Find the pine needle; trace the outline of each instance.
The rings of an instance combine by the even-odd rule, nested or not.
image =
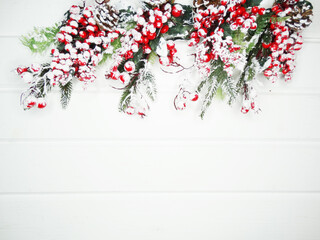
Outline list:
[[[72,86],[72,82],[70,81],[64,85],[60,84],[59,85],[61,93],[61,97],[60,101],[63,108],[65,109],[68,105],[70,101],[71,98],[72,88],[73,90]]]

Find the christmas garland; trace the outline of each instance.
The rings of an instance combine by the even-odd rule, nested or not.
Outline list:
[[[131,8],[118,10],[109,5],[109,0],[105,0],[92,6],[72,6],[66,13],[63,21],[49,28],[36,29],[32,34],[22,37],[22,43],[36,53],[41,53],[52,47],[50,63],[33,64],[29,67],[18,67],[16,71],[29,87],[21,96],[21,104],[25,110],[36,107],[41,109],[46,107],[46,95],[57,85],[61,91],[61,102],[63,107],[67,106],[70,100],[73,81],[80,80],[85,86],[96,79],[95,71],[97,66],[109,61],[111,68],[106,72],[105,77],[120,84],[123,92],[120,102],[119,110],[128,114],[144,117],[150,108],[150,103],[156,96],[155,79],[150,66],[156,57],[162,66],[177,67],[178,71],[186,71],[188,77],[193,70],[198,71],[199,77],[183,79],[173,105],[178,110],[184,110],[189,102],[203,99],[201,115],[202,118],[215,96],[223,94],[231,105],[239,95],[243,100],[241,112],[259,111],[255,101],[256,96],[252,83],[261,72],[274,83],[279,78],[290,80],[295,67],[295,54],[303,46],[301,31],[310,25],[313,12],[311,3],[304,0],[276,0],[272,7],[267,9],[259,7],[262,0],[195,0],[192,6],[177,4],[172,0],[145,0],[142,7],[135,11]],[[192,67],[184,67],[177,56],[175,40],[186,40],[188,45],[194,49],[194,63]]]

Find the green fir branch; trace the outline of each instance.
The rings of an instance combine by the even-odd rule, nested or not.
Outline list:
[[[117,25],[121,28],[125,28],[127,30],[134,29],[132,28],[136,27],[136,23],[133,18],[136,13],[135,12],[131,6],[130,6],[126,9],[121,9],[119,12],[119,25]]]
[[[146,92],[149,97],[152,101],[156,101],[155,100],[157,94],[157,90],[155,82],[155,78],[153,74],[149,71],[147,71],[144,75],[141,80],[142,81],[140,82],[146,86]]]
[[[259,6],[262,1],[263,0],[247,0],[244,6],[246,8],[255,6]]]
[[[34,31],[25,36],[20,37],[20,41],[34,53],[42,53],[53,44],[56,40],[56,34],[60,31],[60,27],[58,23],[56,23],[53,27],[39,28],[34,28]]]
[[[209,107],[212,103],[212,101],[214,97],[216,94],[217,90],[219,86],[219,84],[217,80],[216,80],[213,76],[208,78],[208,84],[210,85],[207,92],[205,96],[205,100],[204,100],[200,115],[201,119],[203,119],[206,112]]]
[[[104,64],[110,59],[112,58],[112,54],[108,53],[103,53],[103,56],[101,60],[98,64],[100,66]]]
[[[222,89],[227,96],[229,97],[228,104],[231,105],[235,100],[237,96],[238,95],[237,90],[231,79],[227,79],[227,80],[223,82],[222,87]]]
[[[218,90],[221,85],[224,81],[228,81],[228,76],[226,72],[224,70],[224,65],[222,61],[221,60],[217,60],[212,63],[213,68],[214,68],[208,77],[206,81],[208,86],[207,90],[201,111],[200,117],[203,119],[206,112],[209,107],[212,103],[214,96],[216,96]]]
[[[182,16],[178,18],[172,18],[171,20],[174,24],[163,37],[167,40],[185,40],[189,37],[190,33],[194,30],[193,25],[193,8],[190,6],[186,5],[182,5],[184,11]]]
[[[126,89],[123,93],[120,99],[119,107],[119,111],[121,112],[125,112],[125,111],[129,106],[131,98],[130,94],[130,92],[131,94],[130,89]]]
[[[64,85],[63,85],[60,83],[59,85],[61,93],[61,96],[60,101],[63,108],[65,109],[68,105],[70,101],[73,87],[72,88],[72,83],[70,80],[69,82]]]

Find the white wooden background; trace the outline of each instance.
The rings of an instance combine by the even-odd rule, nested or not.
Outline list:
[[[18,36],[32,30],[33,26],[48,26],[59,20],[67,8],[79,0],[0,0],[0,196],[0,240],[78,240],[99,239],[126,240],[178,240],[213,240],[320,240],[320,83],[319,79],[320,33],[320,1],[313,0],[315,14],[313,26],[304,33],[306,43],[298,55],[297,68],[293,81],[287,84],[281,83],[272,86],[265,81],[266,86],[259,89],[259,102],[263,112],[258,115],[244,115],[239,112],[239,104],[231,108],[221,101],[216,101],[209,111],[205,120],[201,121],[197,115],[197,106],[186,112],[175,112],[172,102],[179,79],[158,72],[159,96],[149,117],[143,120],[125,116],[117,111],[120,94],[110,88],[102,77],[84,93],[80,88],[74,92],[71,104],[67,110],[60,109],[58,92],[51,93],[48,108],[42,111],[23,111],[19,105],[19,94],[26,86],[12,71],[17,65],[30,63],[41,58],[34,56],[19,43]]]

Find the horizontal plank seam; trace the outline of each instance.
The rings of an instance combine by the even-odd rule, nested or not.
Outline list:
[[[212,139],[206,139],[202,138],[198,140],[196,139],[192,139],[188,140],[184,139],[172,139],[168,138],[158,139],[148,139],[150,138],[142,139],[125,139],[127,138],[119,139],[109,139],[81,138],[0,138],[0,144],[24,143],[35,144],[45,144],[50,143],[63,144],[67,143],[84,144],[100,144],[119,145],[119,143],[129,144],[134,145],[153,145],[162,144],[166,145],[179,144],[188,144],[192,145],[197,144],[203,145],[220,144],[283,144],[281,145],[290,144],[320,144],[320,138],[291,138],[275,139],[271,138],[259,139],[251,138],[245,139],[226,139],[222,138]]]
[[[67,192],[17,192],[0,192],[0,196],[18,196],[22,195],[31,196],[38,195],[36,196],[44,195],[42,196],[49,195],[135,195],[135,194],[139,195],[143,194],[150,195],[158,195],[167,194],[174,195],[172,194],[179,195],[191,194],[194,195],[210,195],[229,194],[227,195],[238,194],[236,195],[243,194],[250,195],[255,194],[259,195],[268,194],[277,195],[284,194],[295,194],[300,195],[302,194],[307,195],[311,194],[315,195],[319,195],[320,191],[245,191],[237,190],[235,191],[77,191],[71,192],[73,191]]]

